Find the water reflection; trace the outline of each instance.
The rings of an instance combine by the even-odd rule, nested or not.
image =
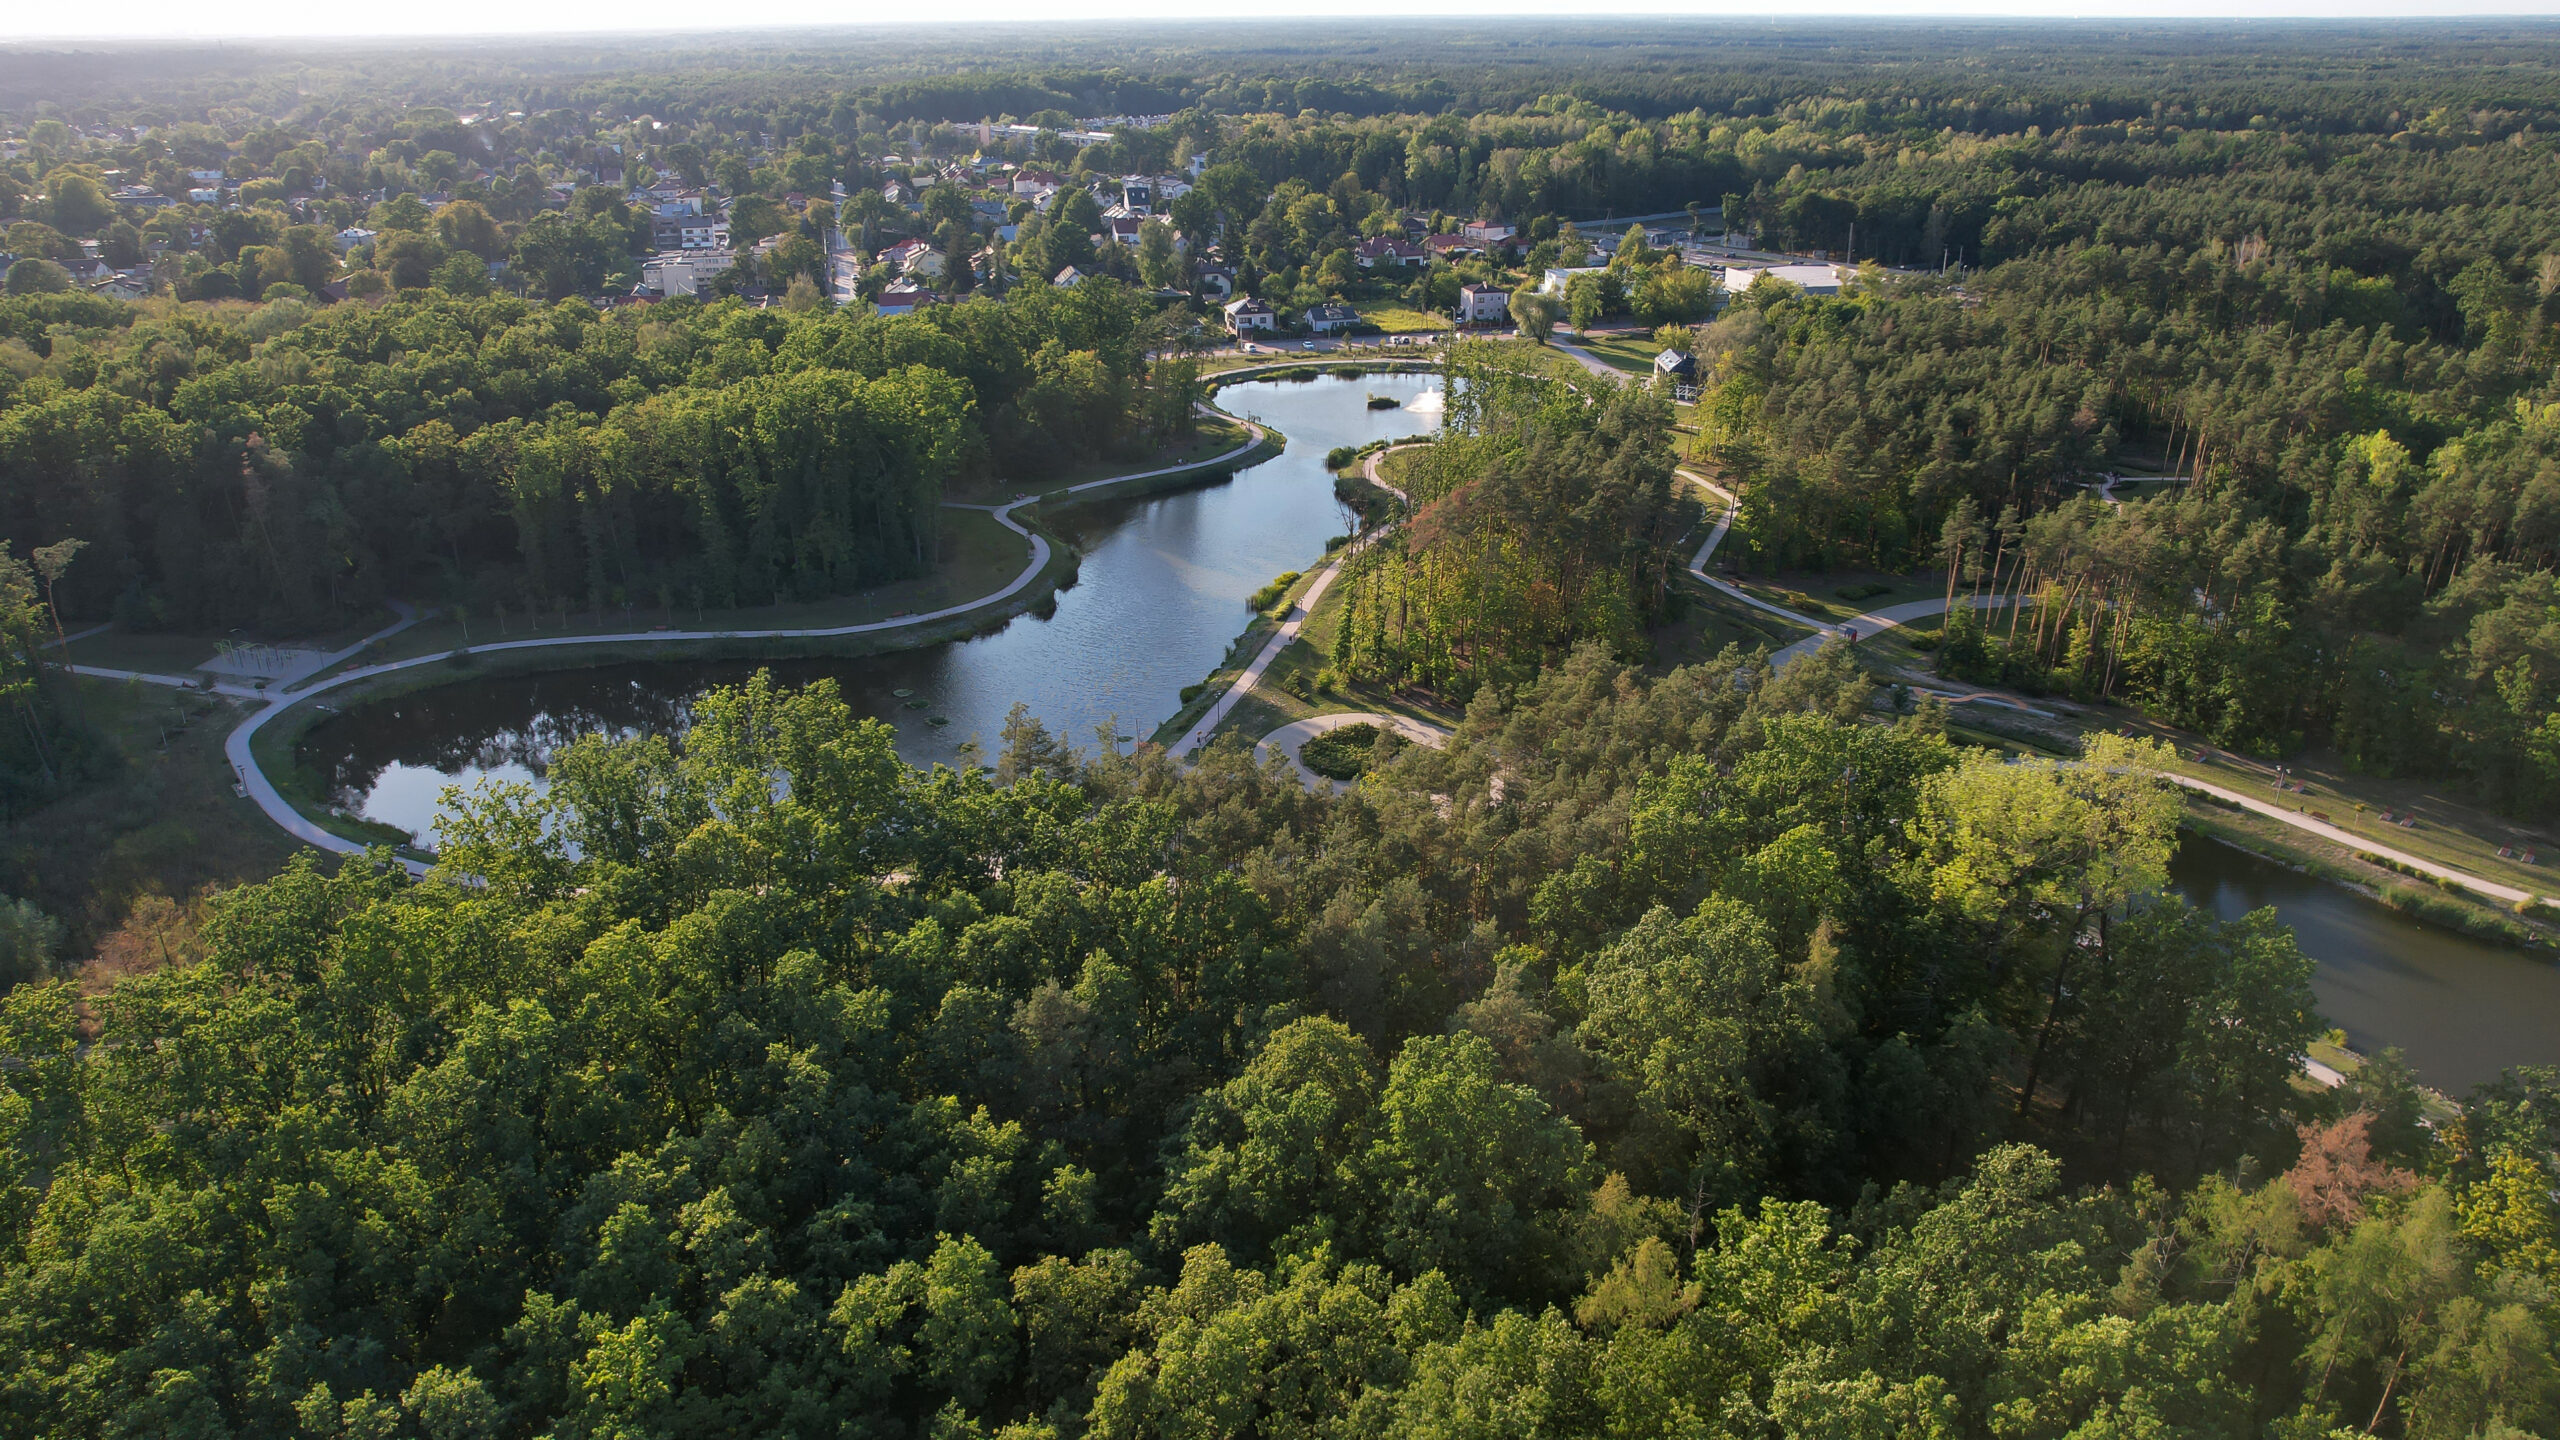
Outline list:
[[[1437,428],[1439,412],[1406,408],[1438,393],[1436,376],[1371,376],[1237,385],[1221,394],[1224,407],[1275,426],[1289,439],[1284,453],[1222,482],[1176,493],[1075,507],[1052,516],[1051,527],[1083,553],[1077,580],[1050,608],[973,639],[865,657],[761,662],[640,662],[586,670],[469,680],[351,710],[313,727],[299,749],[340,805],[428,840],[443,787],[488,778],[537,780],[551,753],[579,734],[681,733],[692,696],[770,667],[786,685],[832,677],[858,711],[890,722],[910,763],[951,762],[971,740],[992,751],[1007,712],[1018,700],[1080,747],[1103,735],[1145,735],[1178,708],[1180,689],[1205,677],[1250,617],[1244,600],[1275,574],[1316,563],[1328,538],[1352,529],[1356,518],[1337,502],[1323,458],[1328,449]],[[1369,410],[1369,395],[1393,396],[1400,408]]]
[[[2173,886],[2191,901],[2228,919],[2271,904],[2318,966],[2312,983],[2322,1012],[2362,1051],[2397,1044],[2425,1082],[2455,1095],[2513,1065],[2560,1063],[2560,970],[2541,954],[2494,944],[2417,921],[2347,890],[2304,875],[2192,832],[2184,837],[2171,865]]]

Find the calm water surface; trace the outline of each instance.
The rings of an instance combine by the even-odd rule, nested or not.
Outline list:
[[[429,840],[443,787],[495,777],[536,782],[552,750],[583,733],[681,732],[692,696],[770,667],[785,684],[833,677],[857,710],[891,721],[909,762],[949,761],[972,739],[992,752],[1006,712],[1018,700],[1081,746],[1093,744],[1096,731],[1142,736],[1178,708],[1178,691],[1207,674],[1248,618],[1244,599],[1275,574],[1320,560],[1326,538],[1352,528],[1321,461],[1328,448],[1436,428],[1437,409],[1368,410],[1369,393],[1435,404],[1439,380],[1422,375],[1235,386],[1223,393],[1227,409],[1271,423],[1290,438],[1287,452],[1224,483],[1171,495],[1077,507],[1052,523],[1085,553],[1078,580],[1047,617],[1021,616],[991,636],[868,657],[765,662],[653,663],[465,682],[354,709],[313,728],[302,747],[346,807]],[[2398,1044],[2426,1081],[2456,1094],[2512,1064],[2560,1063],[2560,971],[2541,958],[2421,924],[2356,895],[2200,837],[2188,836],[2172,864],[2173,883],[2188,899],[2229,919],[2271,904],[2320,966],[2313,982],[2322,1011],[2362,1050]]]
[[[2193,903],[2230,920],[2261,906],[2272,906],[2318,965],[2312,984],[2321,1010],[2363,1052],[2397,1044],[2425,1082],[2457,1096],[2511,1065],[2560,1063],[2560,971],[2542,953],[2505,947],[2416,921],[2352,892],[2190,832],[2171,861],[2172,885]]]
[[[1206,677],[1250,618],[1245,599],[1275,575],[1320,561],[1327,538],[1352,530],[1356,518],[1337,502],[1323,458],[1329,448],[1437,429],[1439,378],[1423,374],[1240,384],[1220,392],[1224,409],[1275,426],[1289,441],[1283,454],[1216,484],[1172,494],[1084,504],[1055,514],[1050,526],[1083,553],[1077,581],[1046,616],[1021,615],[999,632],[968,640],[856,658],[628,665],[463,682],[351,709],[312,728],[300,756],[325,776],[339,805],[429,841],[443,788],[492,778],[538,782],[551,752],[583,733],[680,733],[692,696],[768,668],[787,685],[832,677],[855,709],[894,724],[902,756],[919,766],[950,760],[972,739],[992,755],[1007,712],[1017,700],[1079,747],[1091,748],[1098,731],[1142,737],[1179,708],[1179,690]],[[1370,410],[1368,395],[1394,397],[1399,408]]]

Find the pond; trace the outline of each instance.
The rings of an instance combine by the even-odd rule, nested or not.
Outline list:
[[[2271,905],[2318,965],[2312,984],[2322,1013],[2347,1033],[2351,1047],[2366,1053],[2396,1044],[2424,1082],[2457,1097],[2512,1065],[2560,1063],[2560,970],[2543,953],[2499,945],[2415,920],[2350,890],[2303,874],[2189,831],[2171,861],[2172,886],[2196,905],[2228,919]]]
[[[583,733],[680,733],[693,696],[768,668],[786,685],[832,677],[856,710],[892,723],[902,756],[919,766],[952,760],[973,740],[991,760],[1008,710],[1018,701],[1078,747],[1095,747],[1098,732],[1144,737],[1179,707],[1180,690],[1206,677],[1251,617],[1246,598],[1277,574],[1321,561],[1327,539],[1353,529],[1357,519],[1337,501],[1323,458],[1329,449],[1437,429],[1441,379],[1425,374],[1242,383],[1220,392],[1223,408],[1274,427],[1288,439],[1283,453],[1218,484],[1126,500],[1089,502],[1054,513],[1047,525],[1083,554],[1076,581],[1045,615],[1019,615],[995,634],[871,656],[767,661],[647,662],[465,681],[352,708],[317,724],[301,740],[298,757],[324,777],[336,804],[429,841],[443,788],[490,778],[537,781],[552,751]],[[1370,409],[1369,396],[1392,397],[1396,408]]]

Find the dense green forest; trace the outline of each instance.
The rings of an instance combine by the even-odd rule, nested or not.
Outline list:
[[[1409,746],[1336,796],[1227,741],[1186,766],[1150,747],[1083,755],[1025,719],[990,768],[915,770],[828,685],[715,692],[685,734],[573,744],[532,788],[496,786],[462,803],[421,881],[382,856],[316,861],[160,916],[159,961],[89,991],[47,972],[61,927],[1,900],[0,1143],[0,1435],[415,1440],[822,1436],[893,1440],[2267,1437],[2509,1440],[2560,1434],[2560,1072],[2520,1069],[2444,1108],[2387,1052],[2328,1090],[2304,1078],[2313,965],[2269,912],[2225,924],[2165,891],[2181,807],[2145,744],[2099,737],[2081,760],[2008,760],[1953,742],[1936,707],[1888,715],[1847,653],[1657,660],[1701,509],[1674,466],[1712,470],[1744,498],[1727,554],[1752,568],[1927,569],[2006,605],[1951,620],[1935,655],[1947,675],[2137,704],[2231,746],[2331,744],[2370,770],[2452,777],[2529,817],[2560,803],[2560,32],[2546,25],[2075,27],[1441,22],[966,31],[763,41],[1,50],[0,807],[14,820],[114,767],[45,660],[67,617],[150,628],[323,627],[390,597],[578,610],[812,598],[919,573],[947,482],[1039,479],[1190,426],[1201,259],[1277,305],[1344,296],[1444,307],[1467,278],[1515,284],[1651,211],[1866,262],[1838,297],[1757,284],[1710,321],[1705,269],[1637,241],[1560,302],[1576,322],[1637,321],[1704,362],[1699,403],[1590,378],[1519,342],[1455,347],[1447,431],[1408,471],[1412,517],[1346,568],[1334,678],[1422,688],[1465,709],[1447,749]],[[740,253],[706,295],[629,306],[655,181],[710,194]],[[946,303],[885,319],[818,286],[832,237],[941,256]],[[1357,242],[1515,223],[1520,254],[1369,275]],[[1089,231],[1116,174],[1189,171],[1199,181],[1131,248]],[[980,151],[1065,177],[1052,209],[993,197]],[[91,260],[147,276],[140,302],[72,288]],[[2090,494],[2128,464],[2184,483]],[[978,119],[1030,121],[1034,137],[980,142]]]
[[[0,370],[0,532],[28,548],[76,535],[91,546],[61,585],[66,610],[144,627],[314,624],[399,594],[459,592],[520,613],[673,603],[725,605],[828,595],[920,573],[931,565],[945,481],[991,469],[1026,480],[1190,426],[1198,387],[1186,363],[1149,366],[1144,349],[1153,314],[1119,286],[1021,292],[896,318],[677,301],[640,313],[431,292],[375,307],[276,300],[254,310],[148,309],[79,295],[0,299],[0,342],[37,361],[23,378]]]
[[[829,691],[753,686],[705,701],[686,740],[586,741],[558,758],[547,794],[491,792],[446,827],[438,875],[303,863],[221,901],[202,954],[79,1006],[68,983],[23,985],[0,1002],[11,1237],[0,1273],[0,1428],[23,1435],[1742,1435],[2517,1435],[2554,1424],[2552,1074],[2515,1076],[2433,1135],[2387,1059],[2337,1093],[2298,1087],[2293,1056],[2315,1031],[2305,958],[2267,915],[2225,926],[2160,893],[2178,805],[2128,751],[2086,766],[1965,759],[1928,716],[1865,724],[1865,683],[1841,663],[1726,659],[1649,678],[1590,647],[1338,800],[1222,749],[1188,772],[1154,751],[1083,761],[1024,729],[993,774],[912,771]]]

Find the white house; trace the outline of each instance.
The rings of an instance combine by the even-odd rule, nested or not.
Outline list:
[[[1241,336],[1254,331],[1267,333],[1276,329],[1276,314],[1267,304],[1251,296],[1242,296],[1221,308],[1230,333]]]
[[[1564,294],[1572,279],[1580,275],[1605,273],[1607,267],[1553,267],[1545,269],[1537,292],[1546,295],[1560,296]]]
[[[337,232],[334,240],[335,246],[343,254],[376,239],[378,232],[362,227],[352,226]]]
[[[1053,286],[1063,288],[1073,287],[1081,283],[1086,277],[1080,270],[1070,265],[1063,268],[1053,277],[1051,282]]]
[[[721,250],[660,252],[642,263],[641,284],[667,297],[698,294],[703,284],[733,267],[737,258],[734,250]]]
[[[1496,285],[1468,284],[1461,287],[1456,309],[1456,319],[1463,324],[1501,323],[1509,317],[1509,295]]]
[[[1350,305],[1335,302],[1325,302],[1307,308],[1304,314],[1306,325],[1313,333],[1327,335],[1343,333],[1359,323],[1361,317]]]

